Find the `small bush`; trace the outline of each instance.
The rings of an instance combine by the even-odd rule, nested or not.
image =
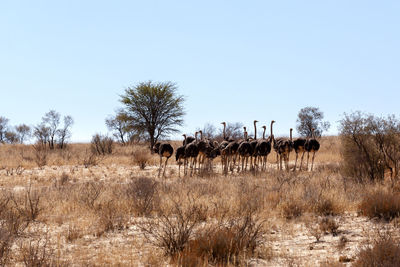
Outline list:
[[[34,156],[34,160],[38,167],[41,168],[47,164],[49,152],[49,149],[46,144],[38,143],[34,145],[33,146]]]
[[[45,239],[40,238],[35,240],[29,240],[25,242],[21,242],[19,249],[21,260],[26,266],[52,266],[54,259],[54,251],[50,248],[49,244],[49,240],[47,235]]]
[[[400,243],[394,240],[389,233],[384,233],[379,236],[375,241],[373,241],[372,245],[366,246],[360,250],[357,256],[357,260],[354,262],[353,266],[359,267],[380,266],[385,266],[390,267],[400,266]]]
[[[28,188],[23,195],[15,196],[15,194],[12,198],[13,203],[15,208],[20,214],[28,223],[31,221],[35,221],[39,215],[43,208],[41,204],[41,200],[43,196],[42,192],[36,189],[32,189],[31,185],[30,184]]]
[[[197,265],[201,264],[210,263],[218,265],[231,263],[236,264],[243,264],[243,260],[250,256],[254,255],[256,248],[259,247],[262,242],[262,237],[264,233],[263,228],[263,222],[258,219],[254,219],[250,213],[243,218],[232,220],[226,225],[222,223],[212,229],[210,228],[205,228],[197,234],[194,240],[191,240],[182,252],[178,254],[178,264],[187,266],[196,263]]]
[[[195,203],[190,203],[187,207],[181,202],[173,201],[173,206],[171,210],[160,210],[160,213],[158,217],[154,219],[149,219],[138,225],[141,230],[142,230],[147,241],[162,249],[166,255],[174,256],[175,255],[183,250],[191,238],[195,229],[199,226],[202,221],[203,207]]]
[[[146,216],[150,215],[154,208],[158,206],[159,204],[158,187],[158,183],[154,180],[150,178],[145,177],[141,177],[137,179],[133,179],[128,185],[126,190],[128,197],[132,200],[132,204],[135,211],[139,216]]]
[[[150,153],[149,153],[148,149],[142,148],[140,149],[138,149],[132,152],[133,160],[134,163],[139,166],[139,168],[143,170],[145,168],[149,161],[151,157]]]
[[[91,145],[91,149],[94,154],[101,155],[112,154],[113,149],[114,145],[114,141],[110,137],[106,136],[103,136],[99,134],[97,134],[92,137]]]
[[[4,266],[9,262],[10,258],[10,252],[15,236],[9,232],[7,228],[3,226],[3,223],[0,223],[0,266]]]
[[[319,224],[321,231],[325,233],[329,233],[335,236],[337,235],[339,226],[337,222],[331,217],[325,217],[320,220]]]
[[[109,200],[99,204],[96,207],[96,211],[99,215],[99,222],[98,220],[99,226],[97,236],[101,236],[105,232],[112,231],[116,229],[121,230],[126,226],[127,222],[127,218],[124,213],[113,200]]]
[[[312,206],[315,213],[319,215],[326,216],[335,215],[339,213],[339,209],[335,203],[331,198],[321,197],[312,205]]]
[[[95,203],[96,201],[104,191],[104,186],[102,183],[90,182],[86,182],[80,187],[79,192],[79,201],[83,204],[87,206],[89,208],[94,209],[95,207]]]
[[[300,201],[292,200],[288,200],[282,204],[282,208],[283,216],[287,219],[289,220],[292,219],[299,217],[303,214],[304,210],[303,202],[302,204]]]
[[[400,216],[400,193],[383,190],[377,190],[367,193],[362,200],[359,206],[361,213],[362,214],[370,218],[380,218],[388,221]]]

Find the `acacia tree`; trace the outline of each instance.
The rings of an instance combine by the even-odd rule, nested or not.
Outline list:
[[[121,96],[121,101],[125,106],[124,112],[126,113],[133,128],[138,132],[145,132],[150,142],[150,147],[151,149],[160,137],[164,137],[171,133],[178,132],[176,126],[182,126],[185,113],[183,108],[184,98],[183,96],[177,94],[177,87],[175,83],[169,82],[156,82],[149,81],[145,82],[142,82],[133,87],[129,87],[125,90],[125,94]]]
[[[48,139],[50,149],[54,149],[55,139],[55,137],[57,133],[59,124],[60,124],[60,117],[61,117],[60,113],[59,113],[54,110],[50,110],[50,111],[46,113],[42,119],[42,122],[47,125],[47,126],[49,130],[49,141]]]
[[[297,131],[302,135],[307,136],[311,136],[312,130],[313,129],[315,129],[315,135],[317,136],[321,136],[323,132],[324,131],[328,130],[330,126],[330,123],[326,121],[323,121],[324,117],[323,113],[319,108],[315,107],[305,107],[300,110],[298,114],[297,123]]]
[[[57,130],[58,144],[61,149],[65,148],[66,141],[71,135],[70,129],[74,122],[72,117],[68,115],[69,116],[64,116],[63,121],[64,119],[64,124],[62,128]]]

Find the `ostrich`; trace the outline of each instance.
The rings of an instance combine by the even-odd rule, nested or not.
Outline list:
[[[255,120],[254,121],[254,138],[251,142],[250,140],[250,146],[251,144],[253,154],[251,156],[250,164],[250,168],[251,168],[255,169],[257,165],[257,152],[256,147],[258,143],[257,138],[257,132],[256,123],[259,121]]]
[[[295,164],[293,171],[296,171],[297,166],[297,162],[299,153],[302,153],[300,164],[300,171],[302,170],[303,160],[305,152],[305,145],[307,140],[304,138],[297,138],[293,143],[293,147],[295,151],[296,155]]]
[[[183,146],[187,145],[188,144],[193,142],[194,140],[195,142],[195,138],[191,136],[187,136],[189,137],[185,137],[185,139],[183,141]]]
[[[293,128],[290,128],[290,139],[284,138],[280,138],[275,140],[274,144],[274,148],[277,153],[277,160],[279,157],[279,162],[276,163],[279,164],[279,169],[282,170],[282,159],[284,160],[287,172],[288,170],[289,172],[289,155],[293,148],[292,135]]]
[[[267,159],[268,156],[271,151],[271,144],[273,139],[272,126],[275,121],[272,120],[271,122],[270,129],[270,137],[267,139],[265,139],[266,126],[263,126],[264,129],[263,136],[262,140],[259,141],[256,147],[257,153],[259,157],[259,160],[262,161],[262,170],[264,170],[266,169]]]
[[[207,156],[207,152],[208,154],[211,149],[211,146],[209,140],[204,140],[202,131],[201,130],[199,131],[200,135],[200,141],[197,143],[199,151],[198,161],[199,163],[199,171],[202,165],[203,168],[204,166],[204,162]]]
[[[316,140],[315,135],[315,130],[316,129],[312,128],[311,135],[311,139],[307,139],[307,140],[305,144],[305,149],[307,152],[307,171],[308,169],[309,157],[309,153],[311,152],[313,153],[312,160],[311,171],[313,170],[313,166],[314,162],[315,153],[319,150],[320,146],[319,142]]]
[[[182,160],[184,160],[185,156],[185,150],[186,144],[185,146],[186,141],[185,141],[187,137],[186,134],[181,135],[183,136],[185,140],[183,142],[184,145],[177,148],[176,153],[176,161],[178,162],[179,168],[178,175],[180,178],[180,169],[182,164]]]
[[[191,172],[190,176],[192,176],[193,172],[193,170],[196,166],[197,161],[197,157],[199,153],[198,143],[197,140],[197,136],[198,132],[196,132],[195,135],[195,142],[190,143],[186,145],[185,149],[185,153],[184,160],[185,158],[184,169],[184,173],[185,177],[187,173],[186,167],[187,169],[188,161],[189,159],[190,163]]]
[[[164,143],[158,142],[154,145],[153,150],[154,152],[159,154],[160,158],[160,164],[158,176],[159,177],[161,173],[162,167],[162,158],[164,157],[166,158],[164,166],[163,177],[165,177],[165,173],[168,160],[173,154],[173,147],[168,143]]]
[[[240,164],[240,159],[241,157],[242,165],[242,171],[244,170],[246,171],[247,169],[248,157],[253,155],[254,152],[252,146],[249,141],[247,141],[248,136],[246,130],[244,133],[244,139],[240,144],[237,150],[238,155],[240,156],[239,161]],[[245,160],[246,162],[245,167],[244,164]]]

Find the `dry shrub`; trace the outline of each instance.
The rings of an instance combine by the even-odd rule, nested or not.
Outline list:
[[[9,262],[10,258],[11,247],[14,241],[15,237],[12,233],[9,232],[7,228],[3,226],[3,223],[0,223],[0,266],[4,266]]]
[[[320,218],[319,224],[321,231],[325,233],[329,233],[335,236],[339,233],[338,232],[339,225],[335,219],[331,217],[325,217],[321,219]]]
[[[319,242],[324,233],[321,229],[320,225],[317,223],[316,223],[314,219],[311,219],[305,223],[306,228],[310,235],[314,236],[316,238],[316,242]]]
[[[353,266],[359,267],[380,266],[390,267],[400,266],[400,243],[394,240],[389,232],[379,234],[377,239],[372,242],[373,243],[362,248],[359,252],[357,256],[357,260],[354,262]]]
[[[313,210],[313,212],[319,215],[326,216],[332,215],[336,215],[340,213],[341,209],[334,199],[324,196],[320,196],[311,206]]]
[[[91,145],[91,149],[92,153],[99,155],[113,154],[112,153],[114,145],[114,141],[110,137],[106,136],[103,136],[99,134],[97,134],[92,137]]]
[[[94,209],[95,207],[95,203],[96,201],[104,191],[104,187],[103,183],[100,183],[91,181],[85,183],[80,186],[79,191],[79,201],[83,204],[89,208]]]
[[[134,163],[139,166],[139,168],[143,170],[146,166],[151,158],[151,154],[150,154],[148,149],[144,148],[138,148],[132,152],[133,160]]]
[[[158,191],[158,183],[153,179],[145,177],[138,178],[133,178],[127,187],[126,191],[127,195],[132,202],[133,207],[136,213],[140,216],[146,216],[150,215],[154,208],[159,206],[160,201]]]
[[[83,234],[79,228],[77,226],[73,225],[69,225],[68,230],[66,234],[66,239],[68,242],[72,242],[77,239],[81,238],[83,235]]]
[[[361,202],[359,206],[360,212],[364,215],[370,218],[380,218],[388,221],[400,216],[400,193],[388,190],[382,189],[377,189],[366,193]]]
[[[101,156],[96,153],[92,152],[88,152],[86,149],[84,156],[83,154],[83,158],[79,161],[81,161],[80,163],[86,168],[91,167],[89,166],[94,166],[98,165],[101,160],[102,160]]]
[[[33,147],[34,155],[34,160],[38,167],[41,168],[47,164],[49,152],[49,149],[46,144],[43,144],[39,142],[32,146]]]
[[[102,203],[99,203],[96,207],[96,212],[99,216],[98,225],[99,226],[96,235],[101,236],[105,232],[112,231],[116,229],[120,230],[124,229],[127,223],[128,219],[127,217],[116,201],[111,200],[107,200]]]
[[[35,221],[39,215],[43,211],[43,207],[41,204],[41,200],[44,195],[40,190],[36,189],[32,189],[31,184],[25,191],[25,192],[21,194],[14,194],[11,198],[15,208],[23,218],[25,218],[26,222]]]
[[[216,264],[218,265],[231,263],[240,265],[244,264],[244,260],[250,256],[254,255],[256,248],[262,244],[262,237],[264,233],[263,228],[263,222],[257,218],[253,218],[252,214],[249,213],[242,218],[232,220],[227,223],[221,223],[217,226],[204,228],[197,233],[195,239],[190,241],[183,251],[176,256],[178,264],[184,266],[190,266],[201,265],[207,263]]]
[[[305,209],[304,205],[301,200],[293,198],[288,200],[287,200],[282,203],[281,208],[283,215],[288,220],[300,217],[303,213]]]
[[[204,214],[203,207],[194,201],[189,201],[189,203],[185,205],[182,201],[178,201],[172,200],[173,204],[172,209],[161,209],[157,218],[145,220],[138,225],[144,234],[147,241],[162,249],[166,255],[175,255],[183,250],[191,238],[195,230],[203,221],[202,214]]]
[[[21,259],[25,266],[50,266],[54,265],[54,253],[53,249],[49,246],[49,239],[47,234],[45,238],[30,239],[24,242],[21,242],[19,246],[19,251]]]

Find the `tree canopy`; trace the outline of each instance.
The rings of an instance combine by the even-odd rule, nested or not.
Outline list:
[[[121,103],[123,103],[125,107],[124,111],[136,132],[143,132],[147,135],[151,147],[161,138],[173,133],[178,132],[177,126],[182,126],[185,113],[183,108],[184,98],[182,95],[178,95],[176,84],[171,82],[155,82],[149,81],[145,82],[142,82],[132,87],[128,87],[125,91],[125,94],[121,95]]]

